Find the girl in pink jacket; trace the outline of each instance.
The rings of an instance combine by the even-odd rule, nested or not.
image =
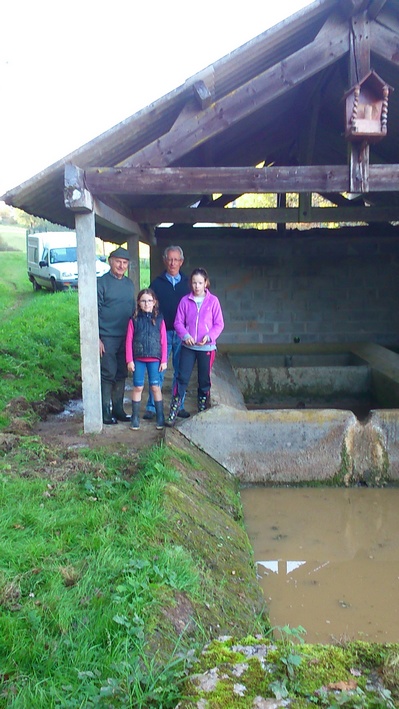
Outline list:
[[[224,328],[223,316],[219,300],[209,292],[210,283],[208,275],[204,268],[196,268],[190,276],[191,292],[180,300],[173,327],[182,341],[178,374],[175,389],[172,394],[172,398],[169,416],[166,422],[166,426],[173,426],[194,367],[197,361],[198,377],[198,411],[204,411],[208,404],[211,385],[210,375],[216,352],[216,341]]]

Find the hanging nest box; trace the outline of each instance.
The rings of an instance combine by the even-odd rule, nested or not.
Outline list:
[[[389,94],[393,89],[372,70],[358,83],[345,93],[346,110],[345,133],[346,138],[351,141],[364,141],[371,143],[381,140],[387,133],[388,102]]]

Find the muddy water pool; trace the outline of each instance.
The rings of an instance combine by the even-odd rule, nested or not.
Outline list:
[[[307,632],[305,638],[307,642],[327,643],[339,640],[359,639],[381,642],[399,642],[399,489],[342,488],[279,488],[249,487],[241,490],[246,529],[253,548],[258,578],[264,592],[272,625],[303,626]]]

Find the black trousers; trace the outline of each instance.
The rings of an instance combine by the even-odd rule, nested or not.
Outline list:
[[[127,373],[125,353],[125,336],[119,337],[100,337],[104,345],[105,351],[100,360],[101,372],[101,378],[108,381],[115,382],[127,378]]]
[[[179,370],[177,378],[177,384],[175,393],[181,398],[186,392],[188,385],[195,363],[197,363],[198,377],[198,396],[206,396],[210,390],[211,386],[211,382],[210,375],[216,352],[215,350],[211,351],[195,350],[182,345],[180,353]]]

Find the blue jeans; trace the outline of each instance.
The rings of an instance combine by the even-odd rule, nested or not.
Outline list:
[[[172,393],[175,389],[179,367],[181,345],[181,341],[177,334],[174,330],[167,330],[167,355],[169,361],[170,354],[172,353],[173,378],[172,389]],[[155,413],[155,408],[152,393],[150,390],[146,406],[146,410]],[[165,372],[159,372],[159,383],[162,390]],[[181,408],[184,408],[184,398],[183,396]]]
[[[155,361],[146,362],[141,360],[135,360],[135,370],[133,373],[133,386],[138,387],[144,386],[145,376],[146,371],[147,371],[149,383],[149,386],[158,386],[160,383],[159,360]]]

